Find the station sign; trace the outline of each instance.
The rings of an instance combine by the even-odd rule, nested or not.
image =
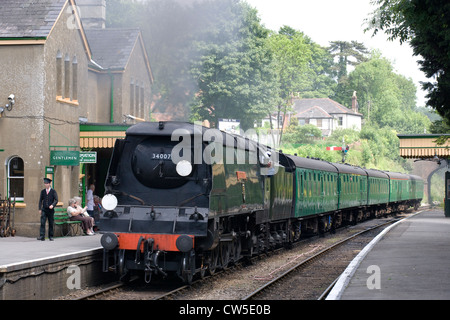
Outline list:
[[[52,150],[50,152],[50,166],[77,166],[81,163],[88,163],[93,164],[97,163],[97,152],[62,151]]]
[[[50,153],[50,165],[74,166],[78,166],[79,164],[79,152],[77,151],[63,151],[51,150]]]
[[[97,152],[87,152],[81,151],[79,154],[79,163],[82,163],[93,164],[97,163]]]

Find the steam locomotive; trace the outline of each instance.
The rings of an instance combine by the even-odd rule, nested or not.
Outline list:
[[[417,176],[375,170],[288,155],[246,138],[190,123],[172,122],[144,122],[130,127],[126,133],[126,138],[116,141],[105,184],[106,191],[102,201],[103,207],[100,223],[102,233],[101,242],[104,249],[103,272],[115,271],[123,280],[132,273],[143,272],[146,282],[150,282],[153,275],[177,274],[185,283],[191,283],[194,275],[204,276],[206,272],[212,273],[243,258],[282,246],[288,246],[306,234],[324,233],[345,224],[353,224],[370,217],[376,217],[410,207],[418,208],[423,196],[423,180]]]

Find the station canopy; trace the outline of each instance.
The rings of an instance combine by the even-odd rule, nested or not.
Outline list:
[[[116,140],[125,138],[126,130],[131,126],[127,125],[101,124],[84,124],[80,126],[80,149],[92,149],[113,148]]]
[[[450,134],[423,134],[421,135],[398,135],[400,142],[400,156],[407,159],[432,159],[436,157],[439,158],[449,158],[450,156]],[[448,137],[449,139],[442,145],[438,145],[437,140],[442,137]]]

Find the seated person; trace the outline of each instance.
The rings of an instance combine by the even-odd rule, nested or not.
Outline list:
[[[92,218],[88,216],[87,218],[84,214],[85,210],[86,212],[86,208],[84,208],[84,209],[77,205],[77,201],[74,199],[70,199],[69,201],[69,205],[67,209],[67,211],[71,221],[81,221],[83,231],[88,235],[94,235]]]

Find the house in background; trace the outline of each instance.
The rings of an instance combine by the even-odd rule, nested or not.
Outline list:
[[[293,107],[294,111],[291,115],[290,123],[294,118],[297,119],[299,125],[311,124],[316,126],[321,129],[324,137],[328,137],[337,129],[352,129],[361,130],[362,120],[363,115],[358,112],[358,105],[355,91],[352,98],[352,110],[328,98],[302,99],[295,99]]]

